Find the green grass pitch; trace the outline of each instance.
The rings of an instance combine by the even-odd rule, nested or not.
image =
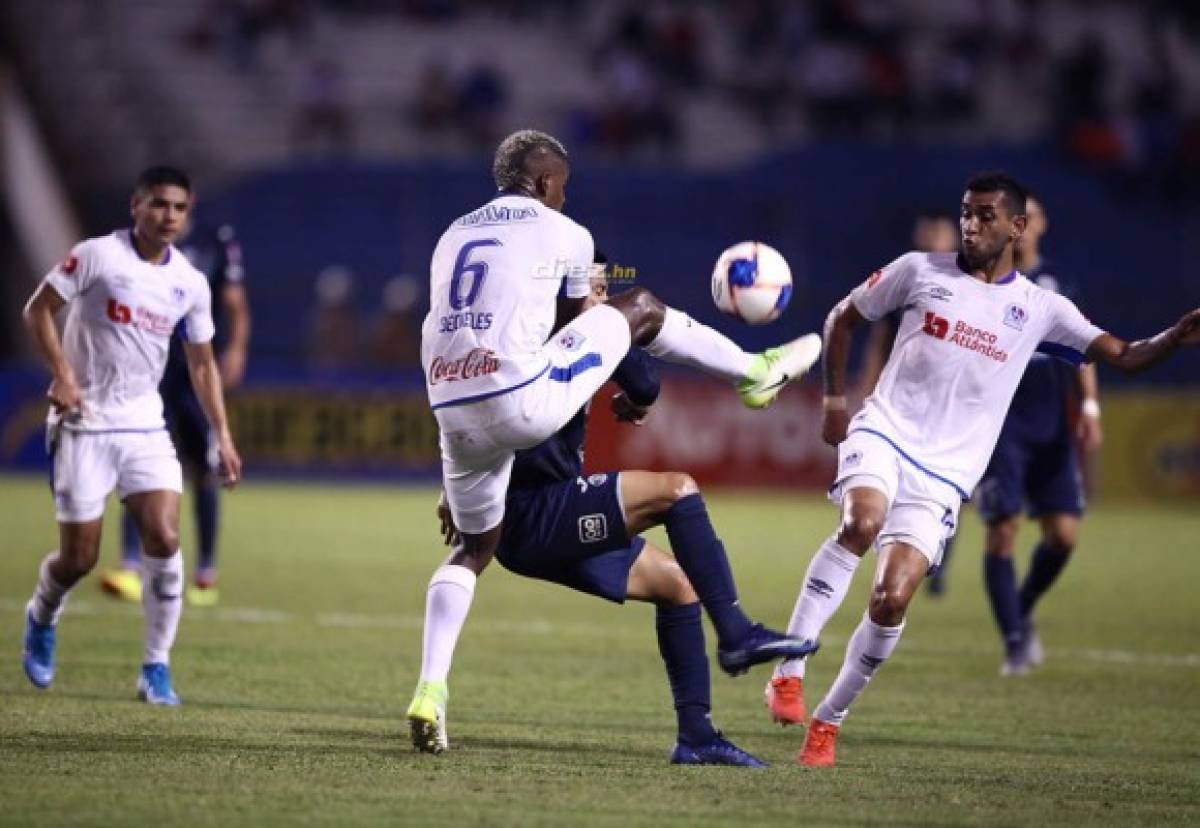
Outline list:
[[[836,769],[811,772],[792,763],[803,734],[770,726],[760,699],[767,667],[735,680],[714,672],[714,718],[732,740],[773,763],[769,771],[669,766],[675,720],[653,633],[653,610],[644,604],[618,607],[559,588],[520,579],[494,566],[482,580],[451,676],[450,752],[437,758],[411,752],[402,716],[418,670],[424,590],[440,555],[430,489],[251,483],[226,499],[220,608],[185,612],[173,662],[181,709],[151,709],[133,701],[141,638],[140,611],[103,597],[94,576],[77,587],[60,628],[59,672],[53,689],[41,693],[27,684],[19,664],[22,613],[40,558],[55,542],[50,498],[40,478],[0,477],[0,611],[0,825],[635,825],[802,824],[1153,825],[1200,822],[1200,604],[1200,511],[1102,504],[1086,522],[1078,557],[1039,612],[1048,663],[1028,679],[998,679],[999,650],[981,587],[979,520],[966,510],[948,597],[916,600],[903,641],[846,720]],[[710,495],[710,509],[730,553],[745,604],[755,617],[785,625],[808,558],[836,520],[834,509],[816,497]],[[814,704],[839,668],[846,637],[862,613],[871,570],[868,560],[810,667],[808,697]],[[110,509],[104,563],[115,561],[115,512]],[[186,556],[192,562],[190,526],[185,520]],[[1022,549],[1033,543],[1031,525],[1022,532]]]

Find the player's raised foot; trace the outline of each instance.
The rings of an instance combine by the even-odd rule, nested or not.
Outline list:
[[[219,590],[214,586],[204,586],[197,584],[188,587],[185,592],[185,599],[188,605],[197,608],[204,608],[215,607],[219,602]]]
[[[739,748],[728,740],[718,731],[712,740],[700,745],[693,745],[681,740],[677,741],[670,758],[671,764],[696,765],[724,765],[754,768],[767,768],[768,764]]]
[[[139,699],[151,705],[166,706],[177,706],[181,704],[181,700],[173,689],[169,666],[164,663],[148,663],[142,665],[137,685],[137,694]]]
[[[817,651],[819,644],[816,640],[793,638],[759,624],[755,624],[742,640],[728,646],[718,646],[718,662],[722,670],[732,676],[743,674],[752,666],[763,662],[781,658],[797,658],[809,655]]]
[[[135,603],[140,603],[142,590],[142,580],[139,572],[132,569],[120,569],[107,571],[101,579],[100,584],[102,589],[108,594],[119,599]]]
[[[1024,661],[1030,668],[1041,666],[1044,661],[1044,650],[1035,626],[1031,618],[1027,617],[1022,620],[1022,646]]]
[[[749,376],[738,384],[738,392],[745,406],[754,409],[761,409],[770,405],[787,384],[799,378],[819,360],[822,347],[821,337],[813,332],[783,345],[768,349],[762,353],[753,355]]]
[[[56,629],[54,625],[37,623],[27,611],[26,617],[22,661],[25,673],[32,684],[40,689],[47,689],[53,681],[55,670],[54,662],[56,639]]]
[[[445,709],[448,698],[448,689],[445,682],[420,681],[406,715],[409,722],[412,744],[419,751],[427,753],[438,754],[448,749],[448,739],[445,723]]]
[[[773,677],[767,684],[764,692],[765,702],[769,710],[772,720],[782,726],[803,725],[807,717],[807,712],[803,696],[802,678],[793,676]]]
[[[835,764],[836,741],[840,727],[815,718],[810,722],[804,744],[797,758],[798,764],[808,767],[829,767]]]

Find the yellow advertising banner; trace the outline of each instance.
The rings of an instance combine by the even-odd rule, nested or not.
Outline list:
[[[229,398],[229,420],[246,463],[299,471],[388,471],[437,473],[440,469],[437,426],[422,388],[406,391],[384,391],[342,390],[323,392],[307,388],[256,388],[242,390]]]
[[[1118,391],[1102,394],[1104,443],[1100,451],[1097,495],[1107,498],[1150,497],[1200,498],[1200,393],[1193,391]]]

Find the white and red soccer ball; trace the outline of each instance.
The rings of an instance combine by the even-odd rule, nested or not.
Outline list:
[[[719,256],[712,274],[712,290],[714,302],[719,310],[734,316],[751,325],[765,324],[778,318],[786,307],[791,297],[793,286],[791,271],[786,261],[778,251],[762,242],[746,241],[731,246]]]

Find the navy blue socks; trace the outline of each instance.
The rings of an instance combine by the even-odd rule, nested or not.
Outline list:
[[[196,516],[198,532],[198,553],[196,570],[194,577],[199,582],[216,580],[216,551],[219,510],[219,485],[213,475],[205,475],[203,480],[199,481],[194,491]]]
[[[711,620],[716,631],[720,645],[727,646],[741,641],[750,631],[753,625],[740,607],[731,569],[722,543],[716,535],[708,516],[702,497],[697,493],[680,499],[667,512],[664,523],[676,559],[687,576]]]
[[[1006,652],[1013,656],[1021,646],[1022,640],[1020,604],[1017,591],[1015,569],[1011,556],[1001,556],[984,553],[984,571],[986,588],[995,619],[1005,643]]]
[[[705,646],[700,607],[698,602],[680,606],[658,607],[656,613],[656,625],[659,650],[665,664],[676,711],[680,740],[692,745],[705,744],[717,735],[709,717],[711,708],[709,664]]]
[[[1020,589],[1019,598],[1020,614],[1024,617],[1029,615],[1038,600],[1058,578],[1070,556],[1070,552],[1054,549],[1040,542],[1034,551],[1029,570]]]

